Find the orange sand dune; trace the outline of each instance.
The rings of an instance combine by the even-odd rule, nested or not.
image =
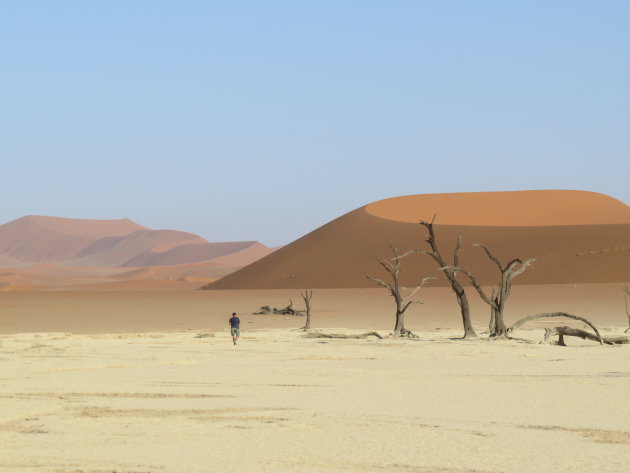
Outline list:
[[[491,284],[496,280],[497,270],[480,249],[470,247],[476,242],[488,245],[497,256],[505,261],[514,258],[538,257],[534,267],[514,281],[528,284],[617,282],[630,280],[630,207],[608,197],[588,192],[566,191],[531,191],[517,193],[449,194],[401,197],[375,203],[351,212],[323,226],[266,257],[205,287],[209,289],[334,288],[353,287],[371,287],[373,283],[365,278],[364,273],[385,277],[375,258],[391,257],[388,242],[392,240],[399,249],[426,248],[424,228],[412,221],[438,214],[435,227],[441,250],[451,258],[458,234],[465,238],[461,264],[475,273],[483,284]],[[402,275],[403,284],[411,286],[424,276],[442,277],[434,262],[424,255],[412,255],[405,260]],[[475,212],[482,224],[473,225],[470,215],[475,205],[468,204],[454,205],[469,200],[474,203],[485,202],[483,209]],[[514,203],[512,213],[494,210],[504,208],[505,201]],[[577,208],[567,207],[573,197]],[[441,279],[431,285],[445,285],[445,280]],[[516,226],[520,222],[527,222],[528,226]],[[548,211],[542,212],[539,208],[544,205]]]
[[[630,224],[630,207],[622,202],[602,194],[582,191],[558,190],[538,191],[485,192],[471,193],[429,194],[413,195],[382,200],[365,206],[365,210],[370,214],[383,219],[404,222],[417,223],[421,220],[430,221],[435,214],[440,225],[502,226],[550,226],[573,225],[614,224]]]

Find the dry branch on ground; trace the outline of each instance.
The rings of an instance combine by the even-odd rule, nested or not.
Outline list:
[[[329,334],[320,332],[310,332],[304,335],[305,338],[317,338],[340,339],[366,339],[371,336],[373,336],[379,339],[384,339],[385,337],[376,332],[368,332],[360,334],[345,334],[333,333]]]
[[[591,340],[610,345],[617,344],[626,344],[630,343],[630,338],[625,336],[613,337],[598,337],[586,331],[566,326],[558,326],[560,327],[546,328],[545,331],[544,343],[551,343],[551,338],[554,336],[558,336],[558,340],[555,344],[562,346],[566,346],[564,339],[565,336],[571,336],[580,338],[586,340]]]
[[[285,315],[300,316],[305,315],[306,311],[294,309],[292,300],[290,300],[290,304],[283,308],[277,308],[269,306],[264,306],[260,307],[259,311],[252,314],[256,315],[275,314],[281,315]]]
[[[603,343],[601,335],[599,331],[595,325],[587,319],[583,317],[563,312],[555,312],[551,313],[546,313],[534,314],[523,318],[519,320],[507,329],[507,333],[509,334],[526,323],[533,320],[543,318],[547,318],[564,317],[583,322],[592,328],[598,338],[599,344]]]

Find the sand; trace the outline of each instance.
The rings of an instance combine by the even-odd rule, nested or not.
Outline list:
[[[480,473],[623,472],[630,460],[629,346],[601,346],[593,342],[569,338],[567,347],[540,344],[545,327],[568,322],[538,321],[515,333],[519,340],[454,340],[462,334],[457,309],[448,288],[430,288],[420,294],[425,303],[408,309],[407,325],[421,337],[417,340],[340,340],[303,338],[303,317],[251,315],[260,305],[284,306],[290,297],[301,306],[297,290],[246,291],[135,290],[5,292],[0,299],[0,380],[0,473],[120,473],[285,472],[397,472]],[[620,335],[627,325],[621,290],[618,284],[516,286],[506,314],[508,323],[532,312],[563,310],[592,318],[605,335]],[[377,330],[386,335],[393,325],[392,299],[379,289],[328,289],[314,291],[313,327],[323,332],[352,334]],[[240,314],[243,330],[239,346],[233,347],[226,327],[227,315],[234,310]],[[487,323],[488,307],[471,295],[474,326],[480,334]]]
[[[304,307],[298,290],[230,290],[204,291],[194,290],[195,283],[167,281],[161,287],[152,282],[148,291],[139,280],[135,287],[126,282],[121,286],[107,284],[94,291],[76,290],[26,291],[4,292],[0,298],[0,331],[4,333],[37,332],[116,333],[144,331],[199,330],[223,330],[226,315],[236,311],[247,326],[253,329],[299,327],[303,322],[300,318],[275,316],[251,316],[263,305],[285,307],[291,298],[297,307]],[[620,284],[583,284],[579,285],[537,285],[515,286],[505,313],[507,323],[533,313],[563,311],[584,316],[601,325],[625,325],[626,320],[623,296]],[[380,330],[390,330],[393,326],[393,300],[383,288],[367,289],[320,289],[314,291],[313,305],[317,320],[314,326],[358,328],[369,327]],[[406,316],[406,325],[413,330],[425,330],[459,328],[462,322],[450,288],[425,288],[415,296],[424,303],[412,305]],[[488,323],[489,308],[478,296],[468,290],[473,322],[482,326]]]
[[[628,402],[628,347],[602,347],[586,341],[565,348],[538,344],[539,331],[520,333],[535,342],[511,341],[453,341],[456,331],[420,332],[421,340],[331,340],[303,339],[300,332],[285,329],[245,330],[239,347],[233,347],[226,331],[193,331],[129,334],[72,335],[65,333],[24,333],[3,336],[0,351],[3,367],[0,388],[0,472],[128,473],[151,472],[459,472],[623,472],[630,460],[630,410]]]

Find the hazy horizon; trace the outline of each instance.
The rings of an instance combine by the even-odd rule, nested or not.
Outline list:
[[[629,2],[414,2],[402,1],[296,2],[111,2],[97,4],[74,1],[16,3],[4,6],[0,23],[0,48],[4,60],[0,88],[0,153],[4,166],[0,224],[30,214],[93,219],[128,218],[153,229],[167,228],[195,233],[211,241],[258,240],[271,247],[286,244],[350,210],[381,199],[408,194],[514,190],[565,189],[596,191],[630,204],[630,119]]]

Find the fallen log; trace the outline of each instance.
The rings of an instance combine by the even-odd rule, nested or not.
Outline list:
[[[361,334],[342,334],[315,332],[309,332],[304,335],[304,338],[316,338],[339,339],[366,339],[371,336],[373,336],[379,339],[383,339],[386,338],[375,332],[368,332]]]
[[[571,336],[580,338],[586,340],[590,340],[611,345],[616,344],[626,344],[630,343],[630,338],[626,336],[612,337],[598,337],[590,333],[580,329],[577,329],[566,326],[558,326],[560,327],[546,328],[545,331],[544,343],[550,343],[553,336],[558,336],[558,340],[556,343],[561,346],[566,346],[564,339],[565,336]]]
[[[262,315],[271,314],[284,315],[301,316],[306,314],[306,311],[294,309],[293,306],[292,300],[290,300],[290,304],[283,308],[277,308],[269,306],[268,305],[260,307],[259,311],[252,314],[256,315]]]
[[[508,335],[517,328],[523,325],[527,322],[535,319],[542,318],[564,317],[573,319],[581,321],[591,327],[597,336],[597,340],[603,345],[603,341],[601,335],[598,330],[592,322],[583,317],[570,314],[562,312],[555,312],[551,313],[544,313],[531,315],[523,318],[519,320],[507,329]]]

